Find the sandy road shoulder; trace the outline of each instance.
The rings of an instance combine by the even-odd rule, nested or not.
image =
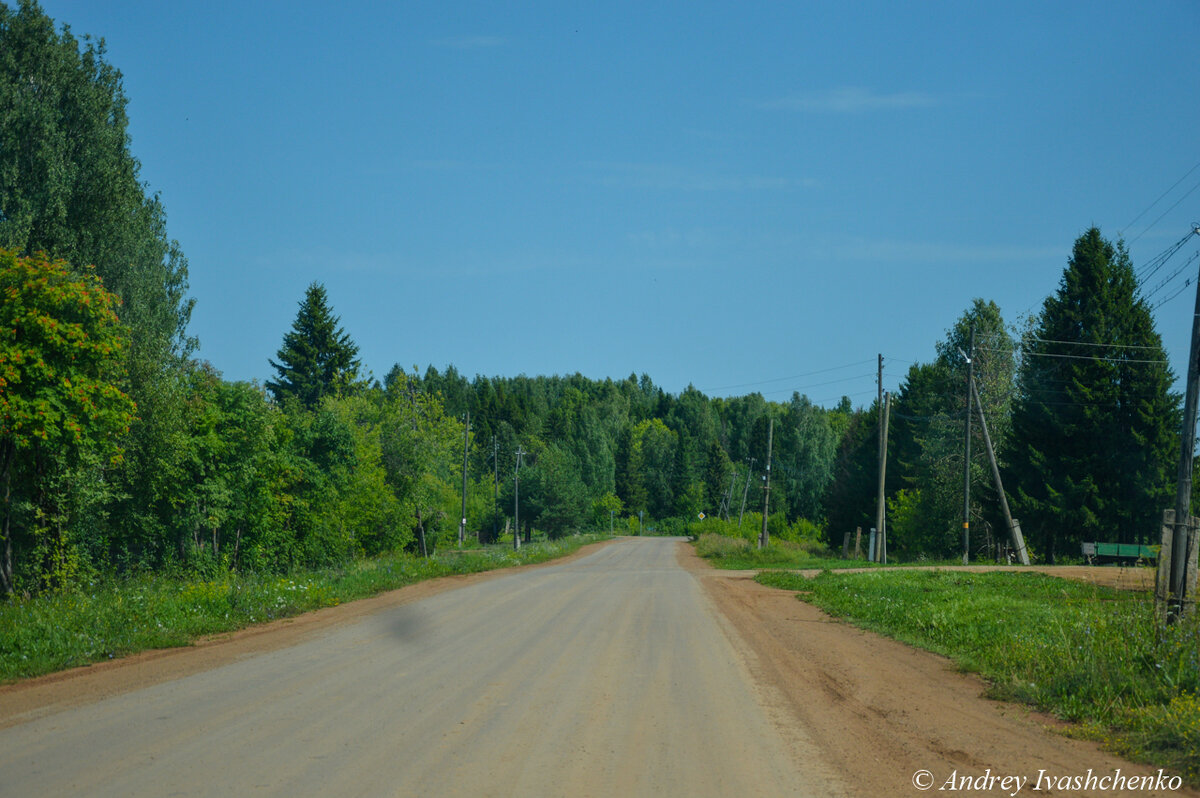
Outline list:
[[[866,796],[920,794],[912,785],[913,774],[922,769],[933,774],[935,792],[951,775],[1022,775],[1033,780],[1041,770],[1049,774],[1080,775],[1091,769],[1096,773],[1157,774],[1157,769],[1135,765],[1107,753],[1094,744],[1055,734],[1056,720],[1020,707],[983,698],[985,684],[978,677],[958,672],[949,660],[837,621],[811,605],[798,601],[792,592],[764,587],[745,574],[718,571],[697,556],[689,543],[679,543],[678,562],[696,576],[718,610],[724,614],[752,655],[746,661],[754,677],[768,683],[785,704],[787,712],[822,752],[826,762]],[[1197,791],[1096,792],[1107,795],[1200,795]]]

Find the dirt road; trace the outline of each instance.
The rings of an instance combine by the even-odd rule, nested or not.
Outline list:
[[[662,539],[630,539],[605,546],[573,561],[512,573],[427,584],[181,652],[151,655],[0,689],[0,796],[36,795],[639,796],[879,796],[923,794],[912,786],[915,771],[928,770],[936,793],[949,777],[1069,775],[1156,772],[1113,759],[1093,746],[1047,732],[1043,718],[984,700],[978,680],[957,673],[943,660],[836,623],[789,595],[708,569],[684,543]],[[1034,788],[1028,780],[1021,795],[1081,794]],[[1167,795],[1196,793],[1146,790],[1127,794]],[[984,794],[1010,794],[995,782]]]
[[[676,562],[676,541],[637,538],[608,546],[573,562],[480,581],[323,630],[296,644],[0,729],[0,794],[13,795],[163,796],[168,795],[432,796],[835,795],[844,791],[799,731],[783,737],[698,582]]]

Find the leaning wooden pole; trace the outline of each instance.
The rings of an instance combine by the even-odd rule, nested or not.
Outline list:
[[[885,392],[880,410],[881,416],[881,444],[879,456],[878,484],[876,530],[876,550],[874,560],[883,564],[887,564],[885,492],[888,440],[888,429],[890,416],[891,398],[890,392]]]
[[[974,401],[979,414],[981,429],[995,484],[998,493],[1002,511],[1008,529],[1012,545],[1017,554],[1022,565],[1030,565],[1029,556],[1018,521],[1013,519],[1003,486],[993,446],[986,422],[986,418],[979,393],[975,383],[972,379],[971,390]]]

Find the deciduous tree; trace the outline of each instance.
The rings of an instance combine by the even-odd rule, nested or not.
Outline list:
[[[43,562],[33,564],[33,574],[43,588],[61,584],[72,553],[66,531],[67,497],[85,487],[72,484],[67,475],[86,463],[101,469],[120,460],[120,441],[133,419],[135,404],[120,389],[128,335],[115,314],[116,299],[91,272],[75,273],[65,261],[36,256],[28,259],[0,249],[0,479],[3,549],[0,555],[0,588],[9,593],[14,589],[14,539],[19,537],[42,553]],[[19,475],[14,496],[14,474]]]

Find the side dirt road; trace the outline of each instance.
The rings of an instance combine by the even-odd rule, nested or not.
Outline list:
[[[886,796],[953,793],[1012,794],[1018,782],[1000,783],[1005,776],[1025,778],[1019,795],[1200,795],[1191,789],[1104,789],[1111,781],[1086,788],[1070,777],[1139,776],[1158,777],[1158,769],[1129,763],[1104,751],[1095,743],[1071,739],[1057,732],[1064,726],[1051,717],[982,697],[986,685],[978,677],[958,672],[950,660],[856,628],[798,600],[794,593],[755,584],[752,574],[714,569],[688,546],[679,547],[679,562],[699,579],[705,591],[746,647],[750,671],[806,730],[825,760],[866,794]],[[972,779],[967,788],[950,789],[950,777]]]

